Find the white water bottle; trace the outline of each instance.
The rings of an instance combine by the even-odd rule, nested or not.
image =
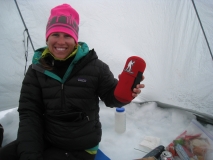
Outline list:
[[[125,132],[126,128],[126,115],[125,108],[121,107],[123,108],[116,108],[115,117],[115,123],[114,128],[115,126],[115,130],[117,133],[121,133]]]

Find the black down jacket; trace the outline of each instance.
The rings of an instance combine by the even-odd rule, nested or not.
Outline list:
[[[33,64],[29,66],[27,73],[23,81],[19,103],[18,112],[19,110],[20,121],[17,139],[19,143],[18,148],[18,152],[22,160],[42,160],[42,153],[44,149],[44,142],[47,141],[52,145],[67,150],[82,150],[91,148],[97,145],[101,139],[101,125],[99,119],[99,97],[108,107],[119,107],[125,105],[115,99],[113,92],[117,84],[117,80],[115,79],[108,66],[98,58],[94,50],[90,50],[86,55],[81,57],[77,62],[74,62],[74,66],[71,72],[65,81],[62,80],[52,73],[41,68],[38,63]],[[43,50],[41,49],[36,52],[41,54]]]

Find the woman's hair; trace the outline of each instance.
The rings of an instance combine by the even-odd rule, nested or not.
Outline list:
[[[41,57],[39,60],[40,63],[44,69],[49,70],[53,70],[54,66],[53,68],[54,64],[54,60],[49,57],[51,56],[47,56],[45,57]]]

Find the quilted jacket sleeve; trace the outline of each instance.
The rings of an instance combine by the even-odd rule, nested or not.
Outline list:
[[[112,72],[110,71],[109,66],[104,63],[103,64],[102,70],[100,76],[99,91],[99,95],[102,101],[104,101],[105,105],[109,107],[121,107],[127,104],[129,103],[123,103],[117,100],[114,95],[114,91],[118,82],[118,80],[114,78],[114,76]]]
[[[35,72],[32,68],[32,66],[29,66],[27,73],[23,81],[21,91],[19,103],[19,109],[18,107],[19,117],[20,121],[19,126],[17,139],[19,143],[18,146],[18,150],[17,150],[20,157],[20,160],[42,160],[42,154],[44,146],[43,141],[43,121],[44,107],[42,99],[42,95],[38,80]]]

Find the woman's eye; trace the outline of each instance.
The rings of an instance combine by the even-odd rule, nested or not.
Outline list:
[[[67,35],[64,36],[66,37],[71,37],[71,36],[67,34]]]
[[[53,34],[51,35],[53,36],[59,36],[59,34],[55,33]]]

